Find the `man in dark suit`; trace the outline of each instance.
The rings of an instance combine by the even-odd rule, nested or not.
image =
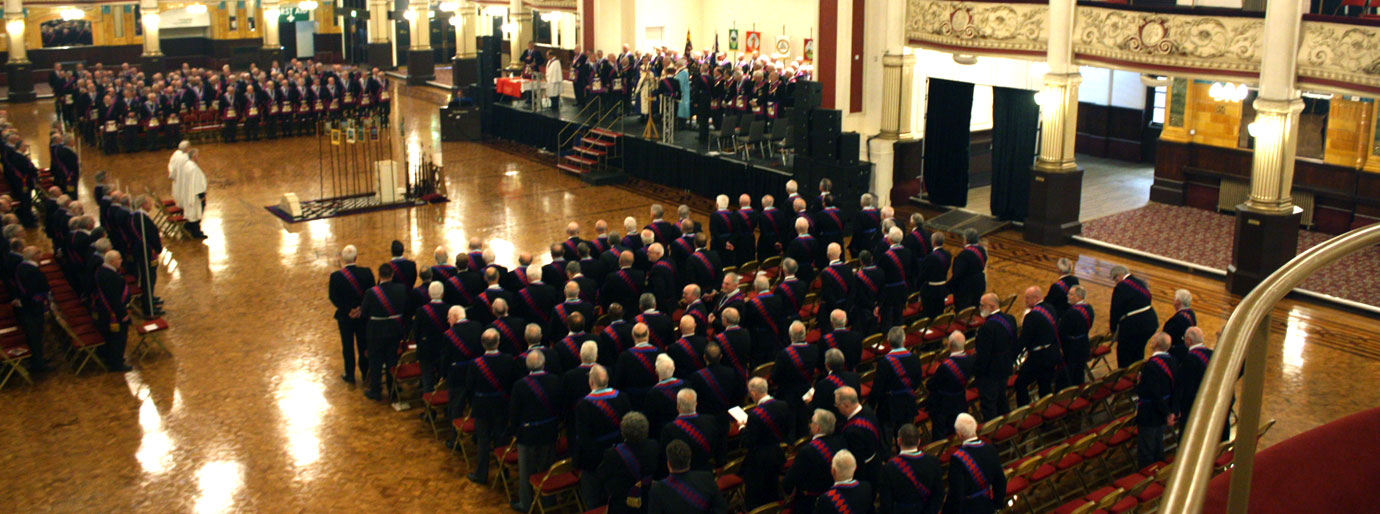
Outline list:
[[[159,228],[152,219],[153,203],[151,196],[139,195],[134,203],[135,210],[129,216],[130,247],[128,251],[130,258],[134,263],[143,292],[140,297],[143,312],[157,316],[162,316],[163,312],[160,306],[162,302],[155,294],[159,257],[163,249]],[[399,308],[405,307],[405,303],[399,305]]]
[[[1202,330],[1198,327],[1191,327],[1186,330],[1184,337],[1185,341],[1188,346],[1186,359],[1180,362],[1175,382],[1175,396],[1177,400],[1178,414],[1178,428],[1181,433],[1185,430],[1200,385],[1205,375],[1214,351],[1204,345],[1204,336]],[[1226,441],[1230,435],[1230,422],[1224,425],[1221,440]]]
[[[834,480],[833,485],[818,498],[813,512],[821,514],[869,514],[873,511],[874,494],[870,483],[857,480],[854,476],[859,464],[851,450],[841,450],[834,457],[831,463],[831,475]]]
[[[646,276],[647,284],[645,290],[657,299],[657,307],[668,314],[676,309],[678,297],[676,293],[680,285],[676,266],[672,260],[666,256],[663,246],[659,243],[655,243],[648,248],[648,257],[651,265]]]
[[[603,484],[603,491],[607,497],[608,513],[613,514],[625,514],[645,512],[646,497],[661,459],[661,448],[658,441],[649,437],[649,419],[641,413],[634,411],[623,416],[620,428],[623,441],[604,452],[603,458],[597,469],[598,481]]]
[[[834,205],[832,197],[823,197],[822,202],[822,208],[814,212],[812,217],[816,231],[819,237],[820,244],[826,246],[830,244],[843,244],[843,234],[845,229],[842,214],[838,208]],[[824,263],[820,262],[823,255],[821,247],[816,256],[814,263],[816,267],[822,267]]]
[[[480,339],[484,327],[473,321],[466,319],[465,308],[458,306],[452,306],[447,313],[447,320],[450,326],[443,336],[445,343],[442,348],[442,373],[449,373],[452,367],[457,363],[465,364],[484,353]],[[460,412],[452,408],[448,412],[453,418],[461,416]]]
[[[110,371],[123,372],[132,370],[123,360],[130,319],[126,309],[129,298],[128,287],[119,270],[122,263],[120,253],[114,249],[105,253],[103,265],[96,270],[93,309],[98,329],[105,341],[101,356]]]
[[[944,502],[943,470],[937,456],[925,454],[919,450],[921,434],[913,424],[905,424],[898,429],[896,441],[900,452],[885,464],[877,486],[880,496],[880,511],[890,513],[938,514]]]
[[[440,282],[432,282],[427,288],[430,301],[414,309],[411,321],[412,340],[417,343],[417,354],[422,373],[422,392],[431,392],[439,375],[443,350],[447,342],[444,334],[451,326],[447,319],[450,306],[442,300],[444,289]]]
[[[689,375],[686,381],[699,395],[703,400],[699,402],[699,413],[716,418],[722,433],[727,434],[730,420],[728,412],[731,408],[739,406],[744,395],[744,384],[732,367],[722,363],[723,350],[716,342],[710,342],[705,347],[702,368]]]
[[[947,337],[949,355],[940,362],[936,370],[927,383],[928,394],[926,408],[931,418],[933,428],[932,435],[935,441],[952,435],[953,423],[959,413],[966,412],[968,408],[966,397],[967,385],[972,373],[974,359],[965,353],[966,339],[962,332],[954,331]]]
[[[998,450],[992,445],[977,438],[977,422],[971,415],[964,413],[958,416],[954,429],[963,444],[951,455],[948,473],[948,491],[943,510],[947,513],[980,514],[992,514],[1005,505],[1006,480]]]
[[[739,207],[736,213],[739,221],[739,227],[737,231],[737,240],[735,244],[736,264],[740,266],[744,263],[754,260],[756,251],[756,237],[754,233],[760,223],[758,213],[752,208],[751,197],[747,194],[740,194],[739,199]]]
[[[23,260],[16,266],[14,283],[16,287],[13,294],[18,302],[18,308],[16,312],[28,346],[30,350],[29,369],[36,373],[45,373],[48,369],[43,350],[44,344],[45,315],[48,310],[52,295],[47,277],[38,265],[39,249],[34,246],[26,246],[22,252]]]
[[[487,327],[497,331],[500,337],[499,350],[509,355],[516,355],[526,350],[527,344],[522,335],[527,325],[526,321],[521,318],[510,315],[508,302],[500,298],[492,301],[494,319]]]
[[[856,286],[856,278],[851,268],[841,260],[841,246],[832,244],[827,247],[826,252],[828,263],[820,272],[819,304],[816,319],[816,326],[827,326],[831,313],[835,310],[842,310],[847,312],[850,307],[851,292]]]
[[[846,446],[858,458],[858,478],[873,484],[880,473],[881,464],[888,458],[889,448],[885,444],[881,425],[872,409],[860,403],[857,390],[846,386],[835,390],[834,395],[835,405],[844,420],[841,430]]]
[[[900,244],[902,237],[902,231],[894,227],[885,237],[890,246],[882,255],[877,264],[884,274],[884,281],[881,298],[880,313],[881,326],[885,329],[900,325],[902,321],[902,313],[909,293],[913,288],[916,275],[912,258],[908,250]]]
[[[717,484],[712,471],[692,470],[693,453],[692,446],[681,440],[676,440],[666,447],[666,461],[670,476],[653,484],[648,496],[648,514],[726,514],[727,504]]]
[[[820,341],[825,349],[838,349],[842,354],[845,361],[842,368],[851,371],[855,371],[861,359],[863,334],[847,329],[848,319],[846,313],[841,309],[835,309],[829,316],[830,321],[828,331],[821,336]]]
[[[391,370],[396,364],[398,356],[397,348],[404,336],[404,314],[402,310],[406,304],[408,291],[403,285],[392,282],[393,268],[387,264],[383,264],[378,267],[379,284],[368,290],[361,304],[361,317],[367,320],[366,331],[368,354],[375,357],[369,360],[367,376],[369,387],[365,394],[367,398],[383,401],[380,382],[386,370]],[[390,374],[389,382],[390,392],[392,387]]]
[[[810,223],[807,217],[799,217],[794,221],[795,237],[785,247],[785,256],[796,260],[798,265],[797,276],[808,283],[813,280],[815,257],[818,251],[822,256],[822,243],[809,234]]]
[[[1153,353],[1141,370],[1136,387],[1136,393],[1138,401],[1135,421],[1137,428],[1137,466],[1142,468],[1164,460],[1163,439],[1165,428],[1176,424],[1178,407],[1173,388],[1179,364],[1168,352],[1171,342],[1170,337],[1161,331],[1150,337],[1150,345]]]
[[[923,214],[917,212],[912,214],[910,218],[910,231],[905,234],[902,244],[911,250],[912,255],[917,256],[921,256],[928,255],[933,249],[931,241],[931,233],[924,227],[925,221]]]
[[[578,311],[571,313],[567,319],[566,335],[553,344],[557,360],[547,365],[548,370],[557,373],[577,367],[581,363],[579,354],[581,349],[586,342],[597,342],[597,337],[585,331],[586,319],[584,315]]]
[[[1060,257],[1056,265],[1061,275],[1050,287],[1045,297],[1044,301],[1055,307],[1056,311],[1061,317],[1071,303],[1068,298],[1071,288],[1079,284],[1079,279],[1072,275],[1074,262],[1069,259]]]
[[[881,218],[878,210],[875,205],[875,197],[870,193],[864,193],[860,199],[860,210],[854,217],[852,228],[852,237],[848,245],[849,255],[855,257],[863,250],[873,248],[881,238],[880,229]],[[912,254],[916,253],[912,249]]]
[[[544,281],[545,275],[543,270],[535,266],[528,266],[527,273],[529,280],[524,288],[517,291],[516,298],[518,308],[517,313],[525,320],[547,326],[551,324],[551,311],[559,300],[557,290],[551,285]]]
[[[824,367],[827,373],[815,381],[813,388],[813,393],[806,393],[812,396],[809,405],[810,410],[823,409],[833,412],[836,416],[840,415],[834,404],[834,391],[844,387],[851,387],[856,390],[861,388],[861,379],[859,374],[845,370],[845,359],[841,351],[837,349],[829,349],[824,352]]]
[[[586,342],[580,346],[580,364],[574,368],[567,370],[561,374],[561,389],[564,402],[562,409],[563,414],[573,412],[575,405],[582,401],[585,395],[589,394],[589,383],[588,378],[589,372],[597,362],[598,356],[598,348],[596,343]],[[570,440],[574,439],[574,427],[570,422],[566,422]]]
[[[1108,314],[1111,332],[1116,334],[1117,344],[1116,355],[1118,368],[1124,368],[1144,358],[1146,343],[1158,326],[1158,318],[1152,306],[1152,296],[1145,281],[1139,277],[1132,275],[1125,266],[1117,265],[1112,268],[1110,275],[1116,283],[1113,290],[1111,303]]]
[[[1030,286],[1024,292],[1025,305],[1029,310],[1022,321],[1019,337],[1018,353],[1026,353],[1026,359],[1021,366],[1014,384],[1017,407],[1029,404],[1031,400],[1028,387],[1032,383],[1038,384],[1038,395],[1042,397],[1053,393],[1056,375],[1062,371],[1063,361],[1058,334],[1058,327],[1056,315],[1052,306],[1043,302],[1040,287]]]
[[[787,403],[773,398],[768,394],[768,382],[760,377],[753,377],[747,384],[747,392],[755,405],[747,411],[748,415],[741,432],[741,442],[747,452],[741,469],[745,487],[745,503],[748,510],[779,500],[779,482],[786,457],[779,444],[789,442],[793,416]]]
[[[511,306],[514,300],[514,295],[500,286],[499,281],[502,275],[496,267],[483,268],[482,275],[487,287],[477,294],[468,314],[470,318],[483,324],[490,324],[497,318],[494,307],[498,300],[503,300],[504,306]]]
[[[565,336],[568,330],[567,320],[572,314],[579,313],[585,321],[594,320],[593,311],[593,304],[580,298],[580,286],[574,282],[567,282],[564,287],[564,301],[553,306],[548,316],[549,320],[545,333],[551,338],[560,338]]]
[[[775,361],[771,374],[771,382],[777,386],[777,395],[790,404],[792,412],[796,413],[797,419],[792,421],[791,425],[794,431],[805,424],[806,403],[802,397],[813,384],[815,371],[819,368],[820,353],[817,347],[809,344],[805,341],[805,325],[797,320],[791,324],[788,332],[791,344],[776,352]]]
[[[486,287],[482,274],[479,270],[469,268],[468,260],[459,258],[454,266],[450,268],[451,275],[443,281],[443,285],[447,288],[444,297],[448,303],[470,307],[475,306],[479,301],[479,295],[485,291]],[[438,266],[433,268],[433,275],[437,269],[445,269]]]
[[[780,347],[781,339],[781,329],[786,319],[780,298],[770,293],[770,283],[765,275],[758,275],[753,282],[754,290],[758,293],[755,297],[749,298],[745,301],[742,324],[752,335],[753,362],[766,362],[774,350]]]
[[[787,471],[782,480],[782,489],[793,496],[790,506],[793,514],[812,514],[817,500],[832,484],[831,472],[834,455],[845,448],[845,443],[841,436],[835,435],[836,418],[830,411],[819,409],[813,412],[809,418],[808,429],[809,441],[799,447],[792,465]]]
[[[723,256],[735,256],[737,247],[735,243],[739,242],[739,232],[742,228],[742,220],[733,211],[729,210],[729,196],[720,194],[715,199],[717,208],[709,217],[709,229],[711,240],[711,249]],[[737,265],[736,257],[727,259]]]
[[[681,317],[679,325],[681,337],[667,347],[666,352],[673,360],[676,366],[676,376],[683,379],[704,367],[704,354],[707,341],[703,336],[696,335],[696,320],[691,316],[687,315]]]
[[[616,364],[614,370],[612,383],[619,390],[623,392],[633,409],[642,410],[643,400],[652,386],[659,380],[655,368],[655,362],[661,350],[649,343],[649,329],[645,324],[639,323],[632,327],[634,346],[616,356]]]
[[[718,420],[713,415],[702,415],[697,412],[698,396],[694,389],[684,388],[678,391],[676,397],[677,417],[661,429],[660,438],[663,447],[668,446],[675,441],[682,441],[689,445],[692,455],[690,469],[712,472],[717,464],[723,464],[725,434]]]
[[[627,398],[617,390],[609,387],[609,376],[604,368],[596,364],[591,367],[588,373],[590,393],[577,403],[574,410],[575,437],[571,444],[571,452],[574,457],[575,468],[580,471],[581,496],[591,509],[603,505],[606,501],[601,493],[603,486],[599,480],[597,470],[606,450],[614,446],[620,436],[621,418],[632,410]]]
[[[926,255],[920,257],[918,282],[920,287],[921,317],[933,318],[943,313],[945,308],[945,300],[949,293],[946,279],[950,269],[951,259],[950,251],[944,248],[945,237],[942,232],[935,232],[931,237],[931,244],[934,249]]]
[[[708,298],[713,307],[713,311],[710,316],[711,323],[716,331],[725,329],[724,312],[731,307],[741,315],[745,306],[745,296],[739,288],[740,276],[735,273],[725,273],[722,279],[720,288]]]
[[[1066,296],[1066,301],[1070,303],[1059,320],[1059,339],[1062,343],[1064,362],[1066,373],[1058,375],[1060,379],[1064,380],[1063,385],[1081,385],[1086,381],[1087,363],[1091,352],[1089,334],[1095,318],[1093,307],[1085,301],[1086,291],[1081,285],[1073,285]]]
[[[782,315],[784,320],[793,320],[801,318],[799,313],[805,301],[805,297],[809,290],[811,285],[796,277],[800,266],[794,259],[787,257],[781,262],[781,272],[783,276],[780,281],[772,291],[773,295],[778,298],[782,306]]]
[[[724,311],[725,328],[715,335],[713,340],[718,344],[724,355],[723,361],[737,373],[739,382],[746,379],[755,366],[762,363],[751,362],[752,348],[751,334],[739,325],[740,318],[737,309],[729,308]]]
[[[1184,334],[1188,328],[1196,326],[1196,315],[1191,308],[1193,296],[1187,289],[1179,289],[1175,291],[1174,300],[1175,313],[1165,321],[1162,330],[1171,337],[1171,344],[1169,352],[1177,360],[1182,363],[1188,356],[1188,349],[1185,341]]]
[[[561,382],[560,377],[545,371],[546,358],[543,352],[529,352],[525,360],[528,375],[514,383],[512,390],[512,429],[516,436],[518,460],[519,501],[510,505],[514,510],[523,511],[530,509],[534,496],[529,477],[533,474],[547,469],[555,458],[555,447],[563,409]]]
[[[597,291],[597,284],[603,281],[605,274],[602,262],[594,252],[591,242],[587,241],[580,244],[577,251],[579,260],[565,264],[567,272],[563,279],[570,280],[575,276],[583,275],[583,277],[591,287],[588,293],[591,299]],[[552,283],[553,287],[558,287],[551,278],[547,277],[548,281]],[[575,272],[571,274],[571,265],[575,265]],[[586,282],[581,282],[583,288]]]
[[[987,251],[979,243],[979,237],[976,230],[970,228],[963,231],[965,246],[954,258],[952,269],[952,275],[948,283],[948,289],[954,296],[954,304],[955,311],[960,311],[965,308],[978,305],[980,297],[986,290],[986,282],[985,269],[988,258]]]
[[[873,253],[865,250],[859,256],[861,267],[854,275],[855,281],[852,295],[850,301],[851,313],[850,317],[853,321],[854,329],[864,333],[872,333],[879,330],[879,321],[875,313],[877,305],[881,297],[882,287],[885,282],[885,275],[875,264],[875,259]]]
[[[648,327],[650,342],[660,350],[665,350],[675,340],[676,322],[672,320],[668,314],[658,310],[656,297],[650,293],[643,293],[638,300],[638,305],[641,310],[639,314],[634,317],[634,322],[644,324]]]
[[[760,261],[772,256],[781,255],[785,244],[795,236],[790,213],[779,209],[774,204],[774,198],[770,195],[766,195],[761,199],[762,209],[758,226],[760,233],[756,246],[756,258]]]
[[[687,255],[683,269],[685,282],[698,285],[702,290],[711,291],[721,284],[722,278],[721,274],[722,266],[721,254],[706,248],[708,239],[703,233],[694,234],[694,251]]]
[[[659,242],[664,246],[670,244],[672,240],[681,237],[680,228],[675,224],[664,220],[665,210],[661,204],[653,204],[650,208],[650,213],[652,220],[645,228],[653,233],[655,242]],[[644,244],[650,244],[650,242],[644,242]]]
[[[607,311],[611,303],[618,303],[622,305],[625,313],[641,312],[636,310],[638,297],[642,294],[645,274],[640,270],[633,268],[634,256],[631,251],[623,251],[619,257],[619,268],[608,275],[598,294],[598,305],[602,307]]]
[[[980,325],[976,337],[973,372],[975,384],[979,394],[979,403],[984,420],[989,420],[1009,412],[1009,404],[1006,393],[1006,385],[1011,374],[1017,340],[1017,324],[1012,316],[1001,311],[998,296],[994,293],[985,293],[980,300],[980,313],[985,321]]]
[[[923,368],[918,357],[905,349],[905,330],[901,327],[892,327],[887,333],[887,340],[891,350],[879,360],[872,388],[870,402],[878,407],[878,413],[882,424],[891,432],[896,427],[913,421],[919,413],[916,401],[916,393],[923,376]]]
[[[509,421],[508,410],[513,382],[517,376],[513,355],[499,352],[500,336],[495,329],[487,329],[480,338],[486,352],[463,368],[465,372],[462,402],[471,404],[471,416],[475,423],[476,455],[478,460],[466,478],[472,482],[487,485],[489,464],[493,445],[506,434]],[[529,357],[542,353],[534,352]]]

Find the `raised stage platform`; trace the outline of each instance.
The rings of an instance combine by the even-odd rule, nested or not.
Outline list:
[[[845,164],[835,161],[824,161],[800,155],[793,156],[791,167],[784,166],[780,158],[760,158],[755,150],[746,158],[739,154],[719,154],[710,150],[710,145],[696,140],[697,130],[683,130],[676,132],[673,145],[641,138],[645,122],[635,115],[630,115],[613,125],[623,139],[622,169],[628,176],[687,191],[709,198],[722,194],[730,194],[732,205],[737,205],[736,195],[744,193],[751,195],[756,206],[763,195],[770,194],[778,198],[778,207],[789,209],[780,203],[785,194],[785,183],[792,179],[798,180],[803,195],[813,196],[814,188],[821,178],[829,177],[835,183],[833,192],[846,216],[859,209],[857,198],[870,187],[872,163]],[[556,146],[562,130],[582,123],[574,106],[563,101],[560,113],[547,109],[532,113],[524,102],[513,104],[496,103],[483,123],[485,136],[508,140],[550,152],[554,163],[559,157]]]

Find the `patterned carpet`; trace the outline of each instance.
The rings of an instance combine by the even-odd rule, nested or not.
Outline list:
[[[1184,206],[1172,206],[1153,202],[1141,208],[1085,222],[1082,229],[1082,237],[1225,271],[1230,263],[1235,216]],[[1365,252],[1348,257],[1310,277],[1299,288],[1380,308],[1380,288],[1375,287],[1375,277],[1380,276],[1380,246]],[[1325,234],[1301,230],[1298,247],[1301,252],[1330,238]]]

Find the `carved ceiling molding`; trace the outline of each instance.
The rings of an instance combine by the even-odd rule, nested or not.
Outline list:
[[[523,4],[530,8],[542,10],[557,10],[574,12],[578,8],[576,0],[523,0]]]
[[[909,0],[907,4],[906,25],[906,37],[910,44],[953,52],[970,52],[976,54],[1005,55],[1042,55],[1046,52],[1049,9],[1047,4],[972,2],[943,0]]]
[[[1073,49],[1076,61],[1086,64],[1115,66],[1129,69],[1144,68],[1163,70],[1181,70],[1203,75],[1258,75],[1264,23],[1261,18],[1212,16],[1146,12],[1084,6],[1078,6],[1074,30]]]
[[[1304,21],[1298,60],[1298,74],[1300,82],[1316,84],[1332,89],[1349,89],[1367,92],[1380,91],[1380,27],[1318,21]]]

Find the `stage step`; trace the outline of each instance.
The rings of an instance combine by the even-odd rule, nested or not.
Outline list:
[[[580,164],[588,166],[592,166],[598,162],[595,160],[586,158],[574,155],[565,155],[564,159]]]
[[[562,163],[558,163],[556,167],[559,169],[578,175],[585,175],[588,171],[577,167]]]
[[[580,140],[586,144],[608,148],[612,147],[616,144],[614,142],[591,137],[585,137]]]
[[[581,146],[577,146],[572,148],[573,151],[583,154],[587,155],[596,156],[603,156],[607,154],[607,151],[597,150],[592,148]]]
[[[610,138],[617,138],[622,136],[619,133],[605,129],[599,128],[591,128],[588,132]]]
[[[627,177],[623,172],[609,169],[598,171],[591,171],[580,175],[581,180],[588,184],[598,186],[616,184],[620,184],[626,181]]]

